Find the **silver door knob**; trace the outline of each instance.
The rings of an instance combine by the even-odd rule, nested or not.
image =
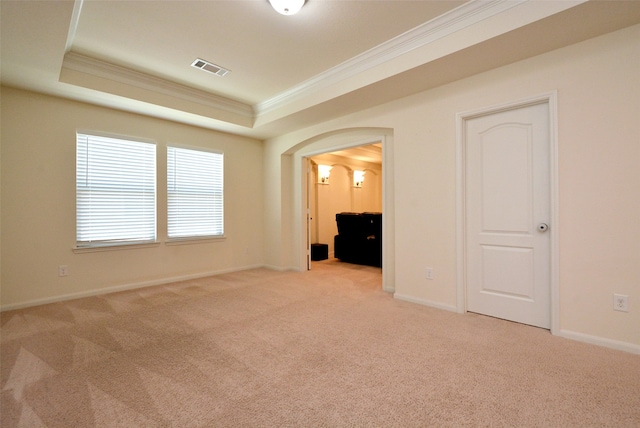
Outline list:
[[[548,225],[544,223],[540,223],[537,228],[539,232],[544,232],[548,230]]]

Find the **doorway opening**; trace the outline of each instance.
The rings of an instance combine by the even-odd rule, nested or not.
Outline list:
[[[307,165],[308,222],[310,249],[310,263],[336,259],[346,262],[381,267],[382,254],[382,144],[380,142],[306,157]]]
[[[382,159],[380,180],[377,185],[381,186],[382,238],[382,277],[383,291],[395,292],[395,264],[394,215],[393,169],[393,130],[386,128],[348,128],[321,134],[301,142],[283,154],[291,156],[294,181],[293,219],[296,235],[295,257],[298,261],[298,269],[302,271],[311,268],[311,232],[314,226],[310,224],[311,210],[310,205],[312,192],[308,191],[311,184],[311,158],[322,155],[334,154],[360,147],[380,145]],[[347,176],[353,181],[355,168],[345,171]],[[365,178],[362,184],[366,183],[369,172],[365,172]],[[356,206],[358,206],[358,193],[354,197]],[[333,180],[329,174],[329,187]],[[329,234],[327,239],[334,239]],[[312,179],[318,181],[317,176]],[[375,176],[371,173],[370,178]]]

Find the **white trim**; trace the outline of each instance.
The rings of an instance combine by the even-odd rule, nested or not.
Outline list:
[[[382,143],[384,142],[384,135],[372,137],[358,139],[356,140],[338,144],[329,148],[322,148],[310,151],[300,150],[300,156],[308,158],[319,155],[325,154],[329,154],[333,152],[338,151],[345,150],[368,145]],[[327,138],[332,139],[336,135],[332,135]],[[351,130],[347,130],[348,133]]]
[[[219,149],[200,146],[184,144],[171,142],[167,142],[165,146],[166,150],[170,147],[182,149],[212,153],[224,155],[224,151]],[[167,153],[167,150],[164,151]]]
[[[549,155],[550,191],[550,219],[553,226],[551,233],[550,262],[551,278],[550,290],[551,306],[551,333],[555,335],[560,331],[560,270],[559,259],[560,255],[559,248],[559,227],[560,223],[559,218],[559,184],[558,135],[558,91],[552,91],[548,96],[547,100],[549,115],[549,127],[550,149]]]
[[[88,253],[97,252],[114,251],[127,250],[137,249],[152,248],[160,246],[161,242],[159,241],[147,241],[143,242],[119,243],[97,245],[77,246],[72,248],[72,252],[76,254]]]
[[[110,80],[127,85],[173,97],[238,115],[253,123],[254,117],[253,109],[250,105],[234,100],[159,78],[74,52],[68,52],[64,57],[62,67],[71,70]]]
[[[388,62],[417,49],[520,5],[531,0],[472,0],[444,14],[439,16],[342,63],[291,88],[271,98],[253,105],[256,117],[268,114],[310,94],[354,77],[365,71],[382,64]]]
[[[466,303],[465,292],[466,276],[465,241],[465,214],[466,210],[464,186],[466,178],[465,173],[465,167],[463,150],[464,148],[464,122],[463,115],[459,113],[456,116],[456,198],[455,196],[456,203],[456,311],[461,314],[466,312]]]
[[[280,267],[272,265],[264,265],[260,267],[262,267],[271,270],[282,272],[292,271],[297,272],[302,271],[297,267]]]
[[[539,104],[548,104],[549,110],[549,130],[550,216],[551,222],[550,235],[550,329],[552,334],[556,334],[560,331],[559,316],[559,251],[558,160],[557,91],[550,92],[514,101],[456,114],[456,292],[457,300],[456,309],[458,313],[466,313],[466,276],[464,247],[465,243],[465,194],[464,190],[465,176],[464,142],[465,144],[464,121],[486,115]]]
[[[71,50],[76,34],[83,5],[84,0],[75,0],[72,14],[71,21],[69,28],[65,48],[65,53],[67,53]]]
[[[627,342],[618,341],[614,340],[572,331],[568,330],[559,330],[558,332],[553,334],[560,337],[585,343],[601,346],[608,348],[627,352],[640,355],[640,345]]]
[[[393,297],[396,299],[425,306],[452,312],[458,312],[456,306],[443,304],[444,303],[414,297],[409,295],[394,293]]]
[[[20,303],[4,305],[0,307],[0,312],[19,309],[58,302],[88,297],[104,295],[116,292],[136,289],[195,279],[235,272],[261,268],[265,268],[272,269],[268,266],[262,265],[252,265],[243,267],[226,269],[178,276],[146,281],[112,286],[86,291],[66,294],[58,296],[40,299],[32,300]]]
[[[134,136],[101,131],[82,128],[76,128],[76,135],[81,134],[92,136],[107,138],[123,140],[151,144],[158,146],[158,142],[154,139],[143,137]]]
[[[382,225],[382,274],[383,278],[382,285],[383,290],[389,292],[395,292],[395,281],[396,277],[395,266],[395,192],[394,184],[395,176],[394,167],[395,169],[394,147],[394,134],[392,133],[384,136],[382,140],[382,210],[383,214]]]
[[[179,238],[169,238],[163,243],[168,246],[181,245],[201,244],[206,243],[214,243],[223,242],[226,240],[226,236],[222,235],[217,236],[198,236]]]

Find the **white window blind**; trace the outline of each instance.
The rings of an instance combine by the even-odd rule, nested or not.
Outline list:
[[[175,238],[219,236],[224,235],[224,205],[223,182],[223,154],[214,152],[188,149],[168,146],[167,150],[168,222],[168,238]]]
[[[87,247],[127,244],[156,240],[156,144],[150,143],[77,133],[76,169],[76,205],[77,227],[77,247]]]

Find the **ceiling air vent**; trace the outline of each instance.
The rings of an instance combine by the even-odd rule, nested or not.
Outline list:
[[[192,66],[203,70],[221,77],[225,76],[229,71],[228,70],[204,60],[200,59],[196,59],[191,65]]]

